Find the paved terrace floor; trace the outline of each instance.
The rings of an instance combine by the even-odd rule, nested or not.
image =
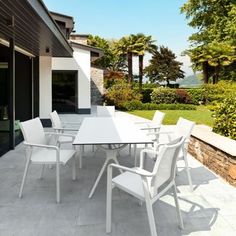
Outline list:
[[[23,199],[19,199],[18,194],[25,164],[24,149],[23,145],[19,145],[14,151],[10,151],[0,159],[0,236],[25,236],[29,235],[56,236],[64,235],[95,236],[107,235],[105,231],[106,176],[104,175],[92,199],[88,199],[89,192],[104,161],[104,152],[98,151],[94,157],[90,147],[86,148],[82,170],[78,171],[77,181],[71,181],[71,170],[70,166],[61,169],[61,187],[62,203],[56,204],[55,200],[55,168],[51,169],[47,168],[43,180],[39,180],[40,167],[36,165],[31,165],[25,187]],[[218,236],[230,236],[236,235],[236,189],[214,174],[193,158],[188,155],[194,186],[194,192],[189,191],[187,180],[185,172],[181,167],[183,163],[179,161],[180,172],[177,178],[178,192],[185,228],[184,230],[179,230],[173,198],[170,194],[165,195],[154,206],[158,236],[175,236],[186,235],[203,236],[207,235]],[[140,207],[136,199],[121,191],[114,190],[113,201],[113,217],[112,236],[150,236],[145,204]],[[133,159],[127,156],[129,151],[125,148],[121,153],[119,160],[122,165],[133,166]],[[84,116],[72,115],[63,115],[62,119],[73,121],[77,120]],[[128,116],[135,121],[141,119],[124,113],[117,112],[118,116]]]

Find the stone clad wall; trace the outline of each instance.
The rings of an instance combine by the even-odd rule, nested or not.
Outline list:
[[[206,166],[217,174],[224,178],[225,180],[231,184],[236,187],[236,157],[222,150],[217,147],[217,142],[216,140],[216,145],[209,144],[208,142],[204,141],[200,138],[193,135],[192,135],[190,139],[189,149],[188,152],[194,157]],[[215,139],[214,135],[216,135],[215,133],[211,132],[213,135],[213,139]],[[224,138],[223,142],[227,142],[227,140],[223,137],[221,138]],[[222,143],[226,145],[227,147],[227,143]]]
[[[101,69],[93,67],[91,67],[91,104],[94,105],[101,105],[103,104],[104,86],[104,71]]]

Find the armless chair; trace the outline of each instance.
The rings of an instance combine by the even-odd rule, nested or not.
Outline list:
[[[179,158],[183,158],[185,163],[185,168],[187,175],[188,180],[191,192],[192,191],[193,191],[192,181],[189,167],[187,157],[187,152],[191,134],[193,129],[195,125],[195,122],[190,121],[181,117],[180,117],[177,122],[177,123],[172,130],[155,132],[153,134],[158,136],[159,142],[157,142],[156,149],[157,149],[162,145],[166,144],[167,143],[166,140],[162,141],[162,136],[164,139],[164,136],[167,137],[168,141],[169,142],[176,137],[181,136],[185,137],[185,141],[183,146],[180,152],[179,157]]]
[[[71,149],[67,150],[61,150],[58,146],[54,145],[50,145],[50,136],[58,136],[71,137],[71,135],[69,134],[45,133],[43,127],[39,118],[34,119],[30,120],[20,123],[20,127],[24,137],[24,143],[26,146],[26,156],[27,160],[21,185],[19,195],[20,199],[22,197],[23,189],[30,164],[38,164],[42,165],[41,175],[40,178],[42,178],[45,164],[50,165],[56,165],[56,199],[59,204],[60,201],[60,166],[67,164],[70,159],[74,160],[73,161],[72,166],[72,179],[75,180],[76,178],[75,155],[75,150]]]
[[[156,228],[152,205],[166,193],[169,189],[173,189],[175,203],[177,211],[177,215],[180,223],[180,227],[183,228],[183,222],[179,206],[176,188],[175,180],[176,162],[180,151],[183,145],[184,141],[184,137],[179,137],[174,140],[170,143],[168,145],[162,146],[160,152],[157,152],[153,150],[147,149],[142,150],[140,154],[140,166],[135,168],[130,168],[115,164],[111,164],[108,166],[107,183],[107,196],[106,219],[106,232],[109,233],[111,232],[112,220],[111,221],[112,213],[112,190],[116,187],[126,192],[135,197],[141,201],[146,203],[146,206],[149,223],[151,234],[151,236],[157,236]],[[154,158],[155,162],[152,171],[147,171],[144,167],[144,158]],[[112,172],[114,168],[116,168],[124,171],[123,173],[113,178],[112,177]],[[156,158],[157,154],[159,156]]]

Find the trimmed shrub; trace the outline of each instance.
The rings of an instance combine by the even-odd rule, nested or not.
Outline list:
[[[132,100],[134,101],[128,101],[123,103],[122,105],[122,109],[129,111],[136,110],[142,110],[143,108],[143,103],[141,101],[137,100]]]
[[[217,133],[233,139],[236,140],[236,95],[235,97],[236,94],[234,94],[227,98],[220,104],[219,104],[214,113],[214,120],[213,131]]]
[[[178,103],[182,103],[189,104],[191,103],[191,97],[188,93],[187,90],[183,89],[176,89],[177,101]]]
[[[164,104],[146,103],[142,103],[139,101],[135,100],[133,101],[125,102],[123,105],[123,109],[128,111],[137,110],[196,110],[196,106],[188,104]]]
[[[193,89],[188,89],[186,90],[190,96],[191,99],[191,103],[197,105],[201,104],[205,104],[207,102],[208,98],[208,96],[206,90],[202,88],[191,88]]]
[[[117,109],[118,108],[122,109],[124,103],[128,101],[139,100],[141,99],[141,95],[135,92],[127,82],[123,80],[116,80],[114,85],[108,89],[105,95],[104,96],[105,102],[109,105],[115,105]]]
[[[143,89],[141,93],[142,93],[142,102],[145,103],[150,103],[151,101],[151,93],[152,93],[154,89],[152,88],[147,88]]]
[[[176,93],[174,89],[160,87],[160,88],[155,88],[151,94],[151,99],[153,103],[160,104],[164,103],[168,104],[175,103],[177,101],[177,97]]]

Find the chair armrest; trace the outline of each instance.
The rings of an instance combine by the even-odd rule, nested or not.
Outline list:
[[[159,152],[153,149],[146,149],[148,148],[141,150],[140,155],[140,168],[143,169],[144,160],[147,156],[148,157],[151,159],[156,159],[159,154]],[[147,155],[144,155],[149,153],[149,154],[153,154],[156,156],[152,157]]]
[[[143,172],[142,169],[134,169],[123,166],[117,164],[113,164],[113,163],[108,166],[110,168],[115,168],[127,171],[133,173],[143,176],[148,177],[150,177],[154,175],[151,173]]]
[[[68,124],[77,125],[81,125],[81,122],[61,122],[64,124]]]
[[[55,128],[53,127],[54,130],[59,131],[77,131],[80,129],[76,128],[70,128],[72,127],[68,128],[70,127],[66,128],[68,127],[59,128]]]
[[[169,131],[162,131],[158,132],[150,132],[146,135],[154,135],[167,134],[172,134],[175,132]]]
[[[47,149],[51,149],[55,150],[59,152],[59,148],[57,146],[51,145],[36,144],[31,143],[23,142],[24,145],[34,147],[43,148]]]
[[[70,134],[66,133],[65,135],[65,133],[61,133],[49,132],[45,132],[46,135],[52,135],[60,137],[61,136],[66,137],[70,137],[74,138],[77,136],[74,134]]]
[[[161,128],[160,124],[159,126],[150,126],[141,128],[141,130],[151,130],[160,129]]]
[[[152,122],[150,121],[142,121],[138,122],[135,122],[135,124],[150,124]]]

